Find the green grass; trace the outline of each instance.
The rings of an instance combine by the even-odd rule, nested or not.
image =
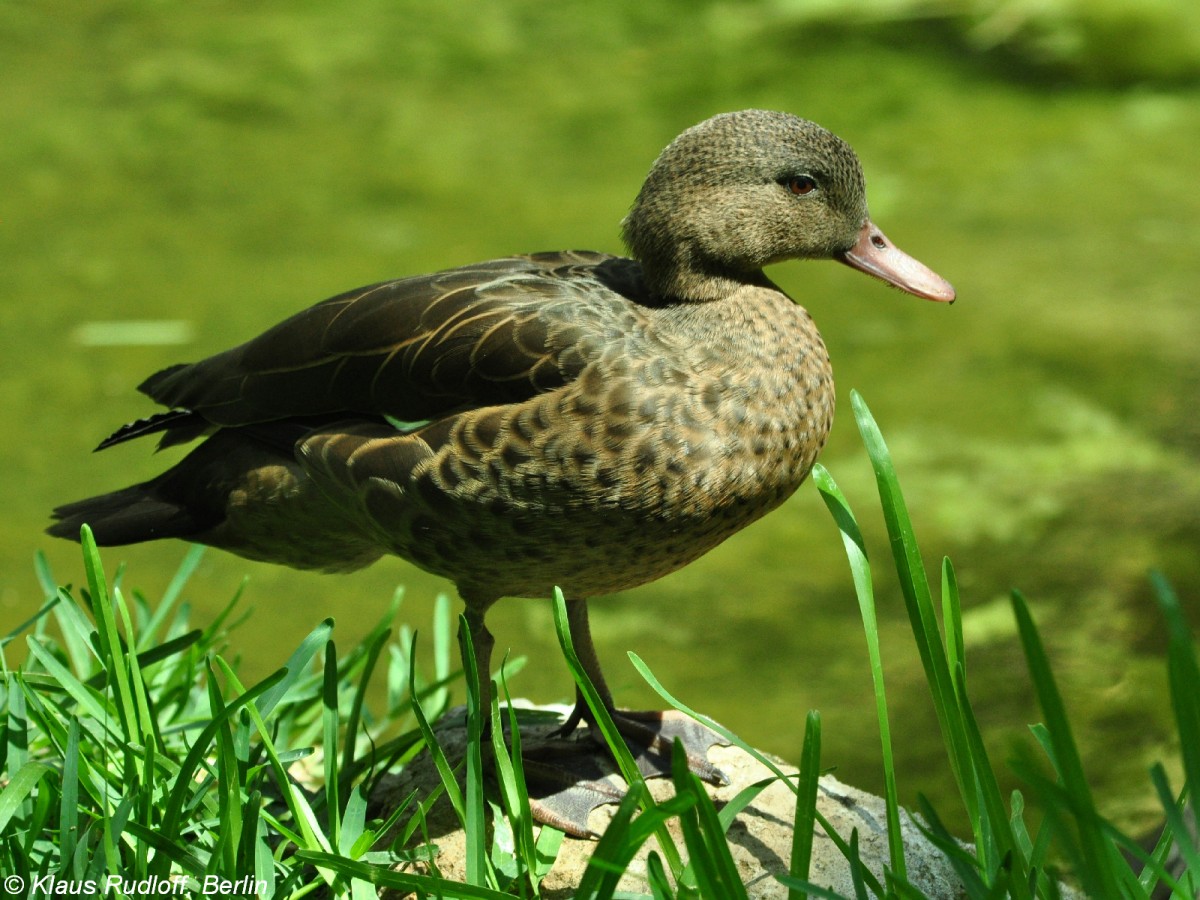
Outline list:
[[[201,554],[193,549],[158,604],[123,590],[124,573],[107,582],[90,532],[82,546],[86,589],[59,588],[43,561],[38,564],[47,603],[0,645],[4,692],[0,693],[0,873],[43,887],[22,895],[49,896],[58,882],[183,880],[194,893],[218,878],[253,880],[252,892],[271,897],[374,897],[383,886],[443,898],[537,898],[564,836],[533,823],[524,777],[516,712],[500,702],[515,666],[504,666],[491,708],[482,710],[472,645],[462,620],[457,631],[465,670],[468,743],[465,760],[452,761],[437,740],[434,726],[449,704],[451,628],[447,602],[438,604],[432,631],[433,674],[421,673],[417,635],[402,625],[393,639],[399,596],[365,641],[339,657],[330,619],[315,627],[282,669],[248,688],[222,654],[241,591],[206,628],[193,628],[181,593]],[[1195,896],[1200,884],[1200,852],[1185,812],[1191,786],[1200,783],[1200,666],[1176,597],[1162,576],[1151,576],[1168,636],[1168,683],[1182,750],[1174,785],[1164,763],[1151,766],[1144,787],[1160,799],[1166,828],[1149,853],[1102,816],[1089,787],[1066,709],[1027,602],[1014,592],[1011,609],[1043,719],[1011,764],[1026,788],[1004,798],[970,702],[959,590],[953,567],[943,559],[936,601],[886,444],[866,405],[856,393],[853,409],[874,470],[892,556],[946,749],[947,766],[973,829],[971,852],[954,842],[937,812],[924,803],[927,836],[946,852],[969,897],[1052,898],[1064,874],[1094,897],[1145,898],[1160,885],[1180,898]],[[574,655],[562,596],[556,597],[555,620],[564,656],[631,788],[594,849],[576,897],[614,898],[620,877],[642,845],[653,841],[647,865],[651,897],[746,897],[725,836],[734,816],[775,779],[796,793],[796,819],[790,873],[782,877],[791,898],[837,896],[809,879],[814,834],[831,830],[815,805],[821,761],[821,719],[808,715],[798,774],[789,776],[728,731],[677,701],[635,655],[632,663],[668,704],[700,720],[755,755],[775,773],[717,809],[676,748],[673,798],[654,802]],[[905,867],[871,564],[855,515],[828,471],[818,466],[813,478],[842,536],[865,627],[885,773],[890,864],[880,880],[858,860],[858,837],[828,834],[851,862],[858,897],[916,897]],[[371,812],[368,800],[380,775],[430,751],[442,783],[430,796],[409,795],[389,810]],[[452,882],[437,871],[426,813],[443,794],[466,835],[465,881]],[[3,646],[23,635],[29,659],[15,671],[2,662]],[[490,791],[484,757],[485,732],[496,761]],[[674,820],[683,839],[678,847],[666,829]]]
[[[895,567],[943,737],[949,766],[973,829],[974,855],[963,854],[928,805],[922,810],[931,823],[930,838],[947,852],[970,896],[1052,897],[1057,895],[1055,864],[1067,866],[1090,897],[1147,897],[1160,879],[1181,897],[1194,897],[1200,882],[1200,869],[1195,868],[1194,835],[1183,824],[1181,800],[1166,790],[1159,790],[1168,824],[1157,849],[1147,858],[1136,843],[1100,816],[1084,773],[1069,720],[1026,601],[1014,591],[1012,604],[1029,673],[1045,720],[1031,729],[1045,758],[1026,758],[1015,765],[1045,814],[1039,823],[1029,823],[1022,794],[1015,792],[1006,806],[968,696],[960,597],[951,561],[942,560],[940,622],[899,482],[881,432],[860,394],[852,393],[854,414],[873,466]],[[828,472],[820,465],[813,476],[844,538],[866,627],[884,745],[889,833],[894,848],[899,842],[882,673],[879,664],[869,561],[854,515]],[[1189,784],[1196,784],[1194,759],[1198,754],[1190,729],[1200,713],[1195,647],[1175,599],[1161,578],[1155,577],[1156,591],[1170,631],[1169,665],[1172,695]],[[1176,881],[1161,864],[1174,836],[1189,863],[1189,873]],[[1123,850],[1140,860],[1134,867],[1124,862]],[[904,877],[894,855],[891,876]],[[1149,774],[1156,783],[1163,777],[1160,765]]]

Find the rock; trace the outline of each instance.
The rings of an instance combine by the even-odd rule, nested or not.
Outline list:
[[[728,844],[751,900],[773,900],[787,897],[787,889],[774,876],[789,871],[795,794],[778,781],[765,789],[739,814],[727,833]],[[820,779],[818,809],[846,842],[857,828],[861,860],[881,883],[888,858],[885,800],[849,786],[828,775]],[[908,881],[933,900],[966,896],[946,857],[922,835],[908,812],[901,810]],[[437,802],[427,818],[429,839],[439,847],[434,866],[442,876],[456,881],[464,878],[465,837],[447,801]],[[736,747],[718,746],[711,750],[708,758],[730,778],[728,786],[705,786],[719,809],[749,785],[773,776],[770,770],[751,755]],[[424,797],[441,782],[428,754],[422,754],[398,774],[383,780],[372,797],[373,815],[383,815],[415,789]],[[551,871],[542,882],[542,896],[548,900],[572,897],[596,845],[595,841],[566,838]],[[848,862],[819,824],[815,834],[809,880],[845,896],[855,896]],[[449,714],[435,729],[452,766],[463,758],[466,730],[459,715]],[[645,875],[646,855],[658,846],[652,838],[639,850],[617,890],[650,894]],[[602,834],[617,807],[609,805],[594,809],[588,821],[590,829]],[[664,777],[647,781],[653,796],[658,802],[673,795],[674,783]],[[686,852],[676,819],[667,827],[685,859]],[[552,726],[529,727],[522,725],[523,738],[552,730]],[[600,751],[596,758],[610,772],[614,767]],[[796,773],[796,768],[775,760],[784,773]]]

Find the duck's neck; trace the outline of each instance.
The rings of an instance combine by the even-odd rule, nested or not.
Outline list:
[[[738,271],[697,258],[682,248],[673,248],[674,252],[660,255],[641,253],[639,257],[647,284],[654,295],[675,302],[709,302],[727,299],[747,287],[774,287],[761,270]]]
[[[643,204],[640,198],[635,208],[623,223],[623,238],[632,255],[641,263],[646,283],[654,295],[673,302],[708,302],[722,300],[733,295],[746,286],[762,286],[770,284],[760,267],[736,263],[712,251],[709,241],[695,229],[687,230],[663,223],[664,210],[653,204]]]

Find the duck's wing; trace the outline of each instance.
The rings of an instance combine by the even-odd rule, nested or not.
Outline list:
[[[408,422],[429,420],[455,410],[517,401],[564,384],[576,376],[592,354],[586,321],[616,314],[621,298],[607,285],[627,278],[631,262],[596,253],[571,252],[508,258],[369,286],[334,297],[299,313],[244,344],[201,361],[168,368],[148,378],[139,389],[172,411],[125,427],[102,446],[157,431],[165,432],[164,444],[186,441],[212,426],[240,426],[294,419],[318,421],[340,415],[385,416]],[[616,270],[616,277],[596,273],[601,269]]]

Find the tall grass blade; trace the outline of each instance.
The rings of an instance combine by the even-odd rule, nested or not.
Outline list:
[[[51,652],[32,638],[27,638],[27,647],[30,654],[55,682],[58,689],[71,697],[80,708],[77,717],[89,731],[91,737],[106,747],[120,739],[111,717],[108,704],[104,702],[107,698],[95,689],[81,683]]]
[[[626,797],[633,796],[643,805],[644,813],[642,818],[647,818],[653,804],[644,779],[637,765],[603,701],[580,662],[571,637],[565,599],[560,589],[555,587],[553,611],[557,636],[569,670],[592,714],[597,727],[610,750],[629,789]],[[675,844],[664,828],[656,832],[659,844],[670,868],[677,878],[682,870],[682,862]]]
[[[239,710],[265,694],[284,679],[286,672],[281,670],[227,704],[221,712],[210,720],[195,738],[191,748],[180,766],[178,775],[170,785],[162,819],[162,831],[166,834],[179,834],[184,806],[193,795],[196,785],[194,778],[197,770],[210,748],[218,730],[226,726],[227,720]]]
[[[644,779],[617,728],[599,693],[592,684],[577,656],[569,629],[566,602],[560,589],[556,588],[553,607],[555,624],[558,638],[570,671],[596,721],[596,725],[605,741],[614,751],[615,760],[623,778],[631,786],[638,785],[644,787]]]
[[[542,857],[549,852],[551,865],[556,856],[564,834],[553,828],[542,828],[541,835],[546,841],[541,845],[534,835],[532,815],[522,760],[522,746],[518,718],[510,698],[505,671],[507,667],[503,663],[499,670],[498,682],[499,692],[493,692],[490,715],[492,752],[502,805],[513,832],[515,858],[527,870],[536,885],[548,870]],[[505,704],[511,748],[505,745],[505,731],[501,716],[500,703],[501,697]]]
[[[327,869],[332,872],[382,887],[417,891],[419,896],[449,900],[519,900],[514,894],[490,888],[455,882],[434,876],[392,871],[386,867],[349,859],[326,851],[297,850],[296,858]]]
[[[979,860],[961,845],[948,830],[935,810],[924,796],[919,796],[918,802],[921,815],[928,824],[924,825],[918,820],[913,820],[917,827],[929,842],[941,850],[965,888],[965,892],[968,897],[982,897],[987,894],[988,888],[981,874]]]
[[[54,770],[51,766],[38,762],[27,762],[13,775],[0,793],[0,833],[3,833],[8,823],[32,794],[43,778],[54,774]]]
[[[948,556],[942,559],[942,617],[946,639],[947,664],[959,696],[966,697],[965,673],[966,669],[960,593],[954,568]]]
[[[74,854],[80,833],[79,818],[79,774],[81,729],[78,720],[72,716],[68,730],[67,742],[63,755],[63,768],[60,800],[59,823],[59,859],[70,859]],[[0,834],[4,825],[0,824]]]
[[[0,637],[0,649],[6,646],[27,629],[39,622],[53,610],[62,600],[62,596],[56,595],[49,599],[31,615]]]
[[[1187,800],[1193,812],[1200,807],[1196,799],[1200,796],[1200,672],[1194,640],[1174,591],[1161,573],[1151,572],[1151,579],[1158,603],[1166,620],[1168,632],[1168,677],[1173,711],[1179,736]],[[1194,814],[1191,818],[1192,826],[1176,830],[1176,841],[1188,860],[1193,879],[1200,882],[1200,849],[1197,844]]]
[[[672,749],[672,774],[678,796],[692,795],[694,804],[680,815],[680,824],[689,853],[690,865],[695,872],[697,884],[703,896],[724,898],[724,900],[746,900],[747,895],[713,803],[700,780],[688,767],[686,753],[680,741],[676,740]]]
[[[684,704],[670,693],[658,680],[636,653],[629,652],[628,656],[639,673],[649,686],[665,700],[669,705],[704,725],[733,745],[743,750],[771,772],[776,778],[794,792],[798,791],[794,776],[788,776],[775,761],[754,748],[724,726]],[[850,845],[818,810],[815,819],[841,853],[848,858],[851,851]],[[864,870],[863,879],[877,895],[882,895],[883,889],[870,870]]]
[[[290,656],[279,673],[280,677],[256,704],[258,712],[263,718],[268,718],[290,690],[306,677],[312,660],[327,645],[333,630],[333,619],[326,618],[306,636],[298,647]]]
[[[0,685],[5,691],[6,702],[3,708],[6,715],[0,718],[0,771],[11,773],[21,769],[29,759],[29,725],[23,675],[19,671],[6,679],[7,683]],[[35,642],[27,639],[27,643],[32,647]]]
[[[148,621],[139,631],[137,645],[140,650],[145,650],[158,641],[158,633],[174,608],[184,588],[200,564],[207,548],[200,544],[192,544],[189,548]]]
[[[467,727],[465,792],[464,797],[465,817],[466,853],[465,867],[467,884],[482,885],[486,883],[487,869],[486,825],[484,818],[485,803],[483,793],[482,737],[484,717],[490,717],[490,710],[481,709],[480,678],[469,626],[464,615],[459,616],[458,636],[464,671],[467,699]]]
[[[842,535],[863,622],[875,697],[885,783],[885,805],[889,846],[889,860],[892,871],[902,878],[906,876],[895,769],[871,570],[862,533],[845,497],[826,468],[818,464],[813,471],[814,482]]]
[[[729,729],[707,716],[686,705],[667,690],[640,657],[635,652],[629,651],[628,656],[638,673],[657,694],[672,707],[697,721],[717,734],[734,746],[738,747],[754,758],[772,772],[776,779],[786,784],[791,790],[796,791],[795,778],[785,773],[774,760],[762,754]]]
[[[954,681],[958,688],[958,706],[972,759],[979,808],[984,811],[976,831],[986,852],[977,847],[981,863],[992,877],[1000,878],[1003,861],[1007,860],[1010,867],[1012,882],[1010,889],[1013,900],[1024,900],[1031,895],[1028,880],[1028,861],[1012,831],[1010,813],[1006,810],[997,780],[976,719],[965,690],[965,677],[961,664],[956,671]]]
[[[637,851],[649,837],[662,833],[668,820],[683,813],[695,802],[694,796],[676,796],[658,804],[651,803],[644,785],[632,786],[620,803],[590,858],[575,894],[576,900],[603,900],[613,897],[618,883]],[[681,868],[671,864],[677,880]],[[635,817],[640,805],[643,811]]]
[[[121,638],[117,628],[115,613],[96,544],[89,525],[81,527],[81,545],[91,601],[104,668],[108,673],[108,684],[115,694],[115,707],[127,744],[141,744],[143,739],[139,729],[129,674],[122,662],[124,658]]]
[[[867,876],[870,872],[863,863],[860,855],[858,829],[853,827],[849,842],[849,852],[847,856],[850,866],[851,879],[855,890],[855,900],[867,900]],[[883,896],[881,892],[877,892],[878,896]]]
[[[387,643],[390,632],[386,624],[382,624],[364,639],[367,649],[365,661],[352,699],[350,713],[347,718],[344,745],[342,749],[341,780],[348,789],[349,781],[356,773],[356,750],[368,688],[380,657]]]
[[[808,880],[812,855],[820,774],[821,736],[821,722],[819,713],[815,710],[810,710],[806,718],[805,736],[802,749],[794,816],[790,866],[789,873],[793,878],[804,881]],[[804,891],[789,887],[789,900],[803,900],[807,895]]]
[[[1160,763],[1151,768],[1151,780],[1164,811],[1170,837],[1185,862],[1189,877],[1194,881],[1200,881],[1200,854],[1197,850],[1193,829],[1185,818],[1183,804],[1176,801],[1169,784],[1165,769]]]
[[[335,847],[340,845],[340,813],[337,745],[340,725],[338,693],[338,669],[335,643],[331,638],[325,645],[321,700],[323,735],[323,746],[326,750],[323,757],[326,798],[327,836],[329,844]]]
[[[1054,752],[1054,759],[1061,781],[1065,799],[1070,805],[1077,828],[1082,865],[1078,873],[1089,896],[1112,896],[1117,882],[1117,866],[1123,866],[1112,845],[1104,837],[1092,795],[1083,772],[1082,764],[1063,703],[1037,630],[1023,597],[1015,590],[1012,595],[1012,605],[1032,682],[1045,719],[1044,723]]]
[[[657,853],[652,851],[647,855],[646,864],[646,876],[653,900],[673,900],[675,894],[666,875],[661,858]]]
[[[411,708],[428,750],[439,773],[443,787],[461,825],[465,828],[467,817],[463,794],[454,773],[423,709],[419,696],[414,693],[411,698]],[[408,655],[410,685],[416,685],[416,673],[415,666],[417,633],[411,635],[411,642]]]
[[[214,722],[221,722],[220,726],[214,730],[211,736],[215,744],[215,751],[210,748],[210,755],[215,757],[216,779],[218,795],[217,815],[223,826],[217,833],[218,842],[212,861],[216,868],[210,864],[210,871],[234,871],[236,848],[242,838],[242,801],[239,791],[238,764],[228,723],[231,716],[226,712],[211,660],[205,660],[208,676],[206,686]]]
[[[276,750],[271,728],[258,710],[257,704],[249,703],[244,707],[258,734],[268,763],[275,777],[277,788],[288,808],[299,834],[287,829],[276,819],[272,819],[273,825],[287,840],[301,847],[318,847],[324,849],[328,846],[315,826],[315,819],[306,808],[306,800],[289,775],[284,760]],[[212,659],[230,686],[240,696],[248,693],[230,666],[219,655]],[[286,670],[281,670],[253,689],[255,691],[272,686],[287,676]],[[298,754],[288,755],[298,758]]]
[[[724,803],[718,813],[723,830],[727,833],[732,824],[741,813],[766,789],[777,783],[780,779],[770,776],[748,785],[740,790],[735,796]],[[795,789],[789,782],[788,787],[792,788],[795,794]]]
[[[129,636],[128,643],[123,642],[119,645],[121,649],[122,670],[128,673],[129,691],[133,702],[137,725],[136,733],[141,737],[140,743],[149,748],[153,748],[159,738],[157,723],[151,711],[146,686],[137,653],[133,649],[136,645],[136,633],[129,615],[128,607],[120,593],[113,591],[117,601],[115,608],[120,615],[125,635]],[[138,771],[139,779],[146,773],[139,767]]]
[[[851,391],[851,399],[855,417],[875,473],[878,491],[895,564],[914,636],[930,688],[936,714],[950,758],[950,764],[971,823],[978,823],[980,819],[972,761],[962,721],[957,709],[957,697],[919,548],[890,454],[879,429],[865,402],[857,391]]]
[[[94,625],[82,608],[80,601],[64,589],[60,589],[58,594],[59,602],[53,608],[54,619],[58,624],[64,645],[73,670],[81,678],[87,678],[91,673],[103,678],[103,666],[97,671],[95,664],[98,660],[98,652],[93,645]]]

